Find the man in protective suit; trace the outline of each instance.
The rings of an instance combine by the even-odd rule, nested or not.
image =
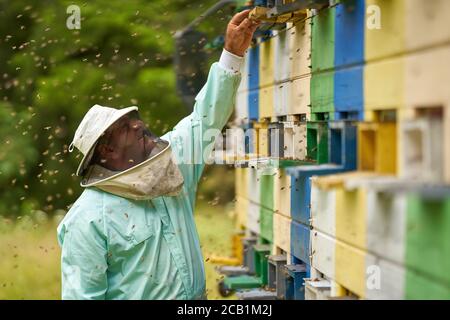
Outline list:
[[[218,63],[212,64],[207,82],[197,96],[193,112],[177,124],[174,129],[159,138],[152,134],[139,117],[138,107],[117,109],[95,105],[87,112],[76,131],[69,152],[75,147],[84,154],[76,174],[82,177],[81,184],[85,189],[58,227],[58,241],[62,248],[61,266],[62,272],[62,299],[206,299],[204,264],[193,214],[196,189],[210,149],[211,140],[204,138],[208,131],[220,132],[231,115],[237,89],[241,79],[239,71],[243,56],[259,23],[249,19],[247,10],[235,15],[228,24],[224,49]]]

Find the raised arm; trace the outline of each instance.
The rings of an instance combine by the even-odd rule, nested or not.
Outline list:
[[[206,161],[212,150],[215,138],[219,135],[232,113],[234,105],[236,93],[241,79],[240,70],[244,54],[250,43],[254,32],[260,23],[248,20],[249,9],[235,15],[229,23],[227,27],[225,45],[219,62],[213,63],[208,76],[207,82],[197,95],[193,112],[177,124],[174,129],[163,137],[171,141],[173,150],[187,185],[195,191],[196,185],[200,178]]]

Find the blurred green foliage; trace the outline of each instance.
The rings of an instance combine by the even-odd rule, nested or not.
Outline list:
[[[67,151],[75,130],[85,113],[92,105],[97,104],[119,108],[137,104],[144,119],[155,133],[162,134],[174,126],[188,111],[176,93],[173,66],[174,34],[213,4],[215,0],[200,0],[196,1],[180,0],[76,1],[54,0],[28,1],[18,0],[14,1],[0,0],[0,137],[2,145],[0,152],[0,215],[20,215],[38,209],[51,213],[58,209],[64,209],[73,202],[80,193],[79,178],[73,175],[81,155]],[[223,33],[232,13],[226,10],[209,19],[198,28],[208,36],[208,41]],[[67,14],[65,9],[72,4],[78,5],[81,10],[81,30],[69,30],[66,25]],[[220,50],[216,50],[211,59],[217,58]]]
[[[212,206],[226,206],[233,202],[235,198],[235,193],[234,184],[235,180],[234,167],[226,165],[210,165],[206,166],[200,182],[197,199],[201,202],[203,201]]]

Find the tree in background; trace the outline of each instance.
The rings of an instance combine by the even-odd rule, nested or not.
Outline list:
[[[173,34],[213,4],[214,0],[194,1],[183,0],[73,1],[44,1],[0,0],[0,137],[2,144],[0,151],[0,215],[21,215],[36,209],[40,209],[50,213],[57,209],[66,209],[82,191],[75,172],[81,154],[69,154],[67,148],[84,113],[95,103],[119,108],[137,104],[144,119],[155,133],[162,134],[174,126],[188,111],[176,94],[172,59],[174,47]],[[219,13],[214,20],[201,25],[205,33],[216,36],[223,32],[230,16]],[[72,4],[78,5],[81,10],[81,30],[69,30],[66,25],[67,14],[65,9]]]

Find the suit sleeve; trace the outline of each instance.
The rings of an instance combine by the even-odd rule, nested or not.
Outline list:
[[[210,69],[207,81],[196,97],[193,112],[188,116],[180,121],[171,132],[164,137],[172,141],[172,148],[177,159],[179,166],[188,185],[195,188],[200,178],[204,168],[205,162],[211,154],[213,149],[215,140],[222,130],[230,117],[234,108],[236,93],[240,83],[241,75],[239,70],[240,66],[240,58],[224,51],[219,62],[213,63]]]

